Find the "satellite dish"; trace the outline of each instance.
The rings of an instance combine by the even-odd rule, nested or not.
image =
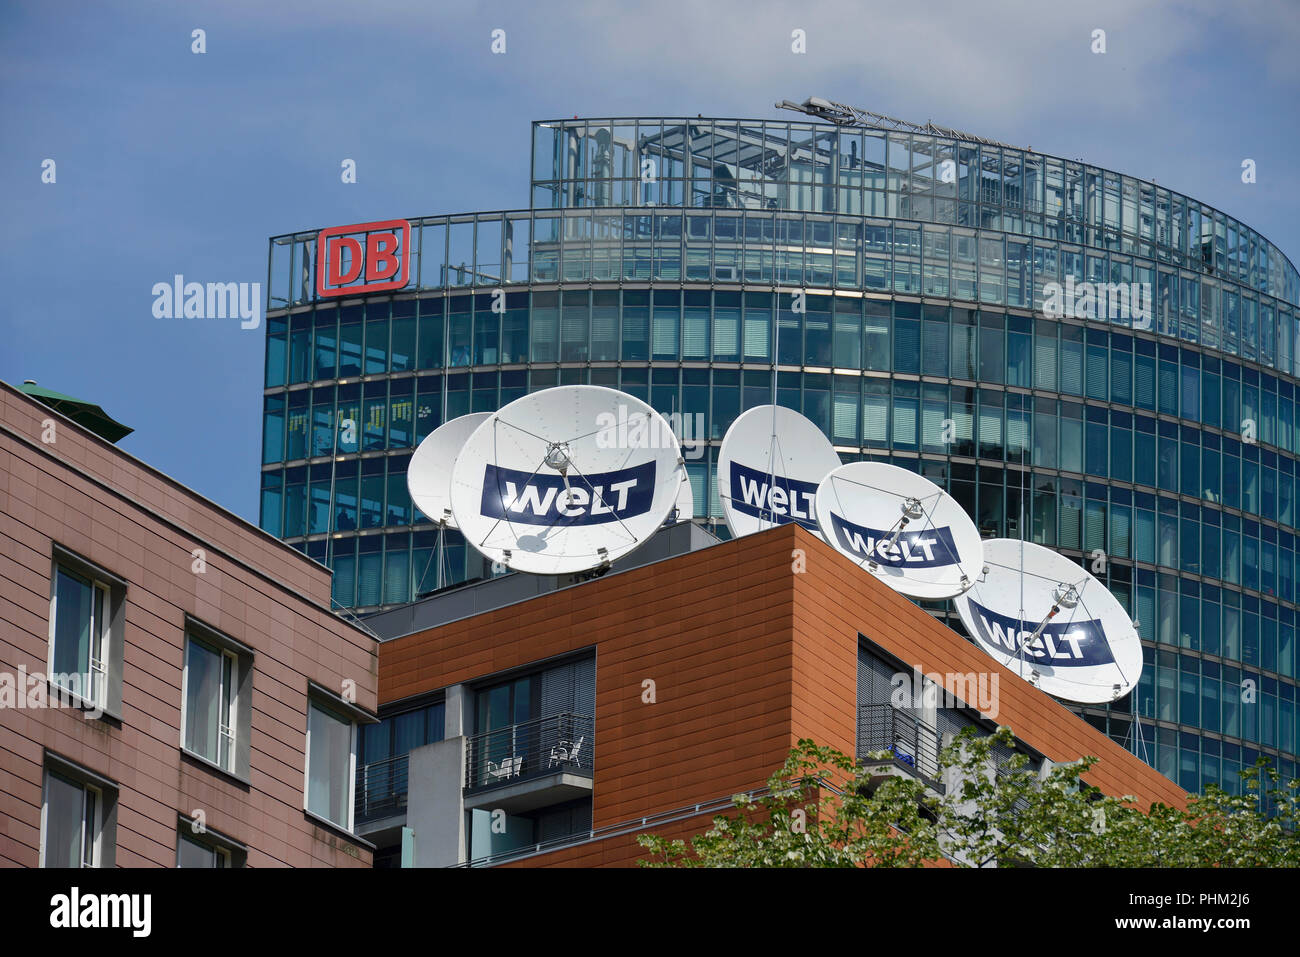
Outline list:
[[[445,523],[446,527],[457,528],[451,508],[450,495],[452,471],[456,458],[469,437],[492,413],[472,413],[451,420],[438,427],[420,443],[412,457],[407,470],[407,485],[412,500],[421,513],[436,523]]]
[[[837,467],[825,478],[816,495],[816,511],[822,537],[834,548],[898,592],[916,598],[937,600],[956,597],[972,586],[983,572],[983,547],[977,527],[959,504],[943,489],[916,473],[880,462],[857,462]]]
[[[732,423],[723,440],[717,464],[718,490],[727,526],[736,538],[794,521],[815,533],[819,528],[814,506],[818,487],[827,474],[840,465],[840,458],[822,431],[802,414],[781,406],[763,405],[745,411]]]
[[[1115,701],[1129,693],[1138,681],[1143,666],[1142,649],[1136,627],[1118,600],[1092,574],[1051,549],[1013,539],[993,539],[984,542],[987,574],[955,602],[966,629],[985,652],[1045,692],[1075,703],[1097,704]]]
[[[598,386],[564,386],[526,395],[489,416],[467,440],[452,470],[451,507],[465,539],[488,558],[513,570],[552,576],[604,567],[638,547],[663,524],[679,494],[685,467],[677,438],[651,406],[628,394]]]

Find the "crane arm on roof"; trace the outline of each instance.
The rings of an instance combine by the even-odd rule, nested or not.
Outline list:
[[[786,99],[775,104],[776,108],[798,111],[843,126],[894,130],[921,133],[988,145],[1020,149],[996,140],[937,125],[928,121],[924,124],[918,124],[886,115],[812,96],[800,104]]]

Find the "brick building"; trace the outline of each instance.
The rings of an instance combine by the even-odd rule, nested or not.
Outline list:
[[[373,637],[330,611],[330,572],[316,562],[142,463],[71,420],[8,385],[0,384],[0,866],[370,866],[373,848],[351,832],[355,751],[360,726],[375,720],[377,645]]]

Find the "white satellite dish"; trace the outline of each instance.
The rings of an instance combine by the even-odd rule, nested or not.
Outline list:
[[[480,425],[490,417],[491,413],[472,413],[451,420],[438,427],[420,443],[412,457],[407,470],[407,484],[412,501],[420,511],[433,522],[452,528],[457,528],[450,506],[450,494],[452,470],[456,459],[465,442]]]
[[[1072,702],[1098,704],[1119,700],[1137,684],[1143,666],[1142,649],[1135,625],[1117,599],[1089,572],[1051,549],[1013,539],[992,539],[984,542],[987,574],[955,602],[966,629],[985,652],[1047,693]]]
[[[661,526],[678,498],[685,468],[677,438],[650,405],[628,394],[598,386],[563,386],[524,396],[491,415],[467,440],[452,470],[451,507],[466,541],[490,559],[516,571],[550,575],[569,574],[606,566],[637,548]]]
[[[834,548],[898,592],[916,598],[937,600],[955,597],[970,588],[983,572],[983,548],[977,527],[958,503],[943,489],[916,473],[880,462],[858,462],[837,467],[823,480],[816,497],[816,509],[821,535]]]
[[[748,410],[737,417],[726,433],[719,452],[717,471],[718,491],[727,525],[735,538],[793,521],[814,532],[819,529],[814,505],[818,487],[827,474],[840,465],[840,458],[820,428],[799,413],[782,406],[762,405]]]

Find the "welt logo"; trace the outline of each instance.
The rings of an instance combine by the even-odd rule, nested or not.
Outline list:
[[[1032,633],[1031,622],[1019,621],[1010,616],[999,614],[968,598],[978,636],[986,645],[1015,658],[1023,653],[1026,659],[1055,667],[1092,667],[1116,663],[1100,620],[1085,619],[1047,624],[1037,638],[1026,644]]]
[[[785,524],[792,521],[813,532],[819,531],[814,508],[818,483],[803,481],[779,475],[773,475],[732,461],[731,466],[731,506],[741,513],[779,524]]]
[[[897,541],[889,543],[892,533],[863,527],[850,522],[838,515],[831,513],[832,530],[842,547],[862,559],[868,559],[885,566],[907,568],[951,566],[959,563],[956,545],[950,527],[933,527],[918,531],[901,533]]]
[[[316,251],[316,291],[319,298],[355,295],[402,288],[408,283],[411,224],[405,220],[390,220],[327,228],[318,233]]]
[[[589,474],[567,482],[562,475],[542,475],[490,465],[486,466],[482,489],[480,511],[483,516],[522,524],[564,527],[607,524],[638,516],[651,510],[655,488],[655,461],[615,471]]]

